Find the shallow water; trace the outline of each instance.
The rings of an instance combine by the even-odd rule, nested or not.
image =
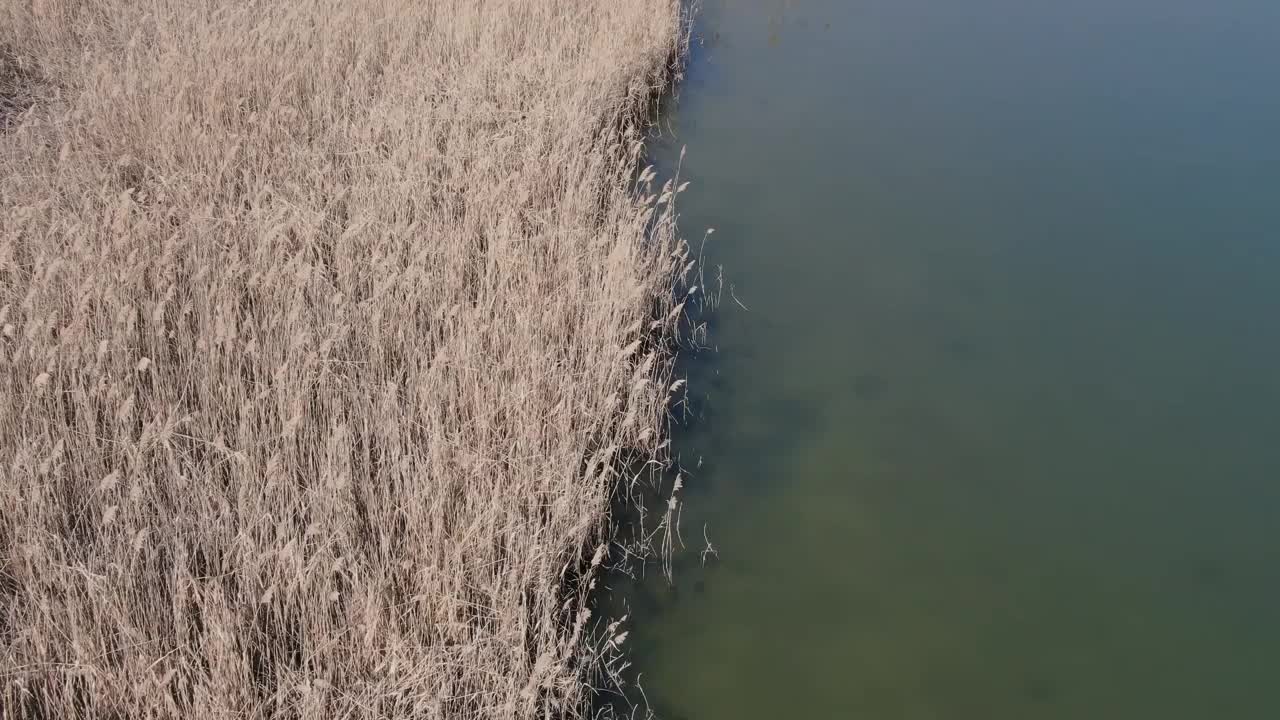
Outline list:
[[[630,643],[648,702],[668,720],[800,717],[937,718],[1280,718],[1280,315],[1280,2],[1259,0],[703,0],[690,67],[660,155],[668,169],[684,144],[682,223],[686,236],[714,226],[706,258],[725,269],[725,289],[711,337],[720,349],[686,361],[701,416],[677,437],[688,479],[678,582],[613,583],[635,618]],[[704,526],[720,557],[700,565]]]

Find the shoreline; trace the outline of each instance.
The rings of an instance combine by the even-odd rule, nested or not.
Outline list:
[[[655,102],[679,72],[688,27],[679,0],[570,9],[544,0],[362,6],[313,0],[283,6],[51,1],[0,11],[0,49],[41,80],[30,106],[0,134],[0,394],[11,399],[0,412],[0,714],[18,717],[572,717],[586,714],[625,632],[594,633],[586,603],[605,553],[609,504],[624,455],[664,464],[677,288],[689,254],[674,232],[673,192],[636,179]]]

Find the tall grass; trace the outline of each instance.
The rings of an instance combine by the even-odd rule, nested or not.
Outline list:
[[[0,716],[7,718],[538,718],[582,715],[616,637],[592,633],[585,599],[604,557],[606,516],[622,458],[661,462],[671,366],[663,345],[678,313],[671,296],[689,259],[674,234],[670,195],[638,167],[654,96],[671,81],[683,27],[678,0],[289,0],[5,0],[0,6],[0,53],[7,73],[0,141]]]

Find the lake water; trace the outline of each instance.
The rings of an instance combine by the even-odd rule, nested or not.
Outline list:
[[[685,360],[700,417],[676,435],[683,464],[690,468],[676,581],[613,582],[634,619],[629,647],[649,704],[667,720],[812,718],[933,719],[1278,718],[1280,704],[1280,2],[1265,0],[703,0],[690,66],[659,155],[668,168],[685,144],[682,227],[694,242],[712,226],[707,261],[724,267],[725,289],[711,338],[720,350]],[[704,528],[720,557],[700,564]]]

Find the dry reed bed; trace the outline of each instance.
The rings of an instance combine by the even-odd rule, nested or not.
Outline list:
[[[688,258],[674,236],[670,194],[635,179],[652,97],[671,80],[683,25],[677,0],[359,0],[227,1],[217,0],[6,0],[0,7],[0,49],[14,86],[0,138],[0,711],[3,718],[524,718],[583,714],[618,628],[591,633],[584,602],[605,542],[603,526],[623,453],[661,463],[670,366],[662,341],[679,311],[670,299]]]

